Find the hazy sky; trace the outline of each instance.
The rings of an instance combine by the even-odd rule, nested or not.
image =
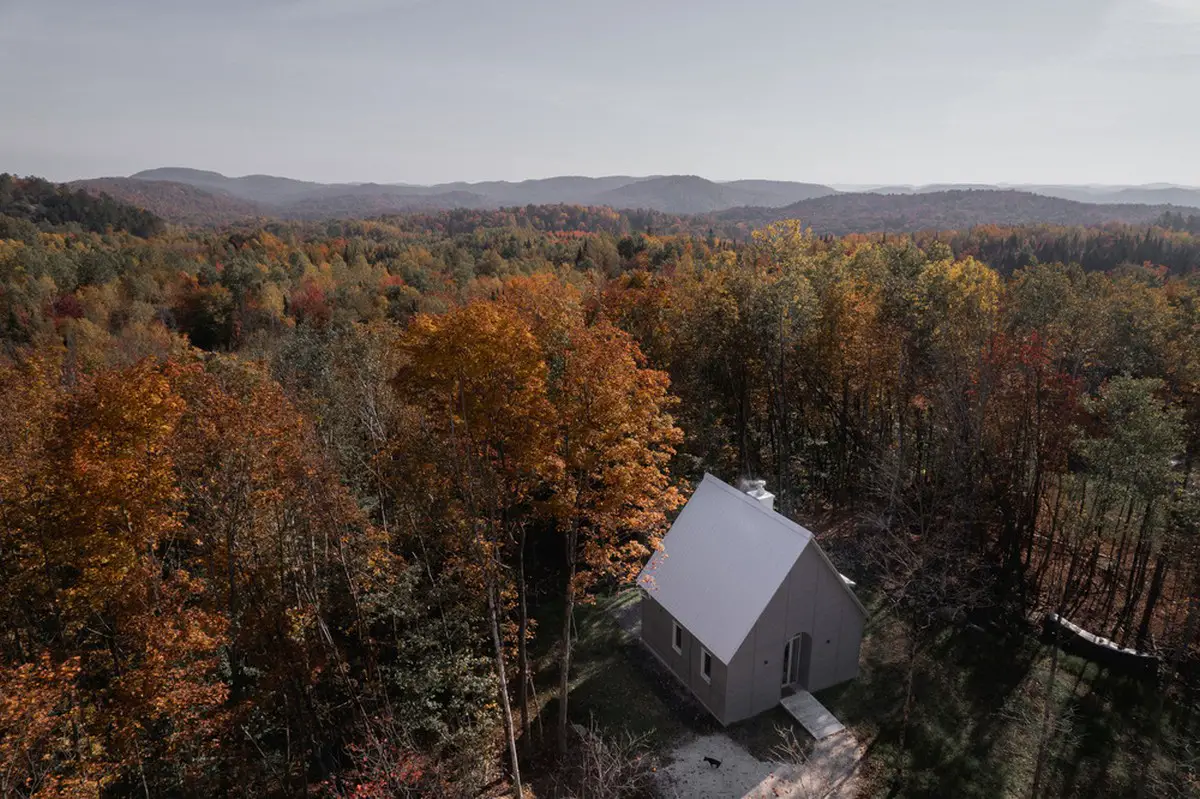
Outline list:
[[[591,0],[0,0],[0,170],[60,179],[125,174],[160,165],[194,166],[231,174],[266,173],[326,181],[426,182],[540,177],[558,174],[698,174],[715,179],[754,177],[839,183],[938,182],[1200,182],[1200,0],[721,0]]]

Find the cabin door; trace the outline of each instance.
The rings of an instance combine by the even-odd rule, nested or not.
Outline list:
[[[793,681],[807,689],[809,684],[811,659],[812,655],[812,638],[810,634],[804,633],[795,639],[793,645],[796,649],[797,673]]]
[[[785,644],[783,663],[782,685],[786,687],[797,682],[801,671],[801,661],[804,650],[802,638],[808,637],[806,633],[794,637]]]

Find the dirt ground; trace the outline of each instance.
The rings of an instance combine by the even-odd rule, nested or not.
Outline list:
[[[725,734],[720,733],[693,738],[674,749],[669,755],[670,763],[659,771],[659,791],[670,799],[693,797],[697,799],[767,799],[778,797],[794,799],[851,799],[859,793],[855,771],[863,750],[849,732],[843,732],[816,743],[805,765],[788,765],[758,760]],[[705,756],[721,761],[720,767],[715,767],[704,761]]]
[[[758,759],[726,734],[718,733],[690,737],[664,756],[666,763],[658,773],[659,792],[668,799],[812,799],[852,799],[858,795],[859,781],[855,772],[864,750],[848,730],[815,742],[804,764],[784,764]],[[630,593],[609,607],[609,611],[624,632],[636,640],[640,635],[640,612],[634,594]],[[714,767],[705,761],[705,756],[721,761],[720,767]]]

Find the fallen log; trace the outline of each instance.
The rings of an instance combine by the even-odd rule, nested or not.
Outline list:
[[[1044,618],[1043,637],[1047,642],[1057,641],[1063,651],[1082,657],[1087,660],[1098,663],[1115,671],[1139,677],[1154,677],[1158,674],[1159,658],[1154,655],[1119,646],[1113,642],[1089,632],[1054,613],[1047,613]]]

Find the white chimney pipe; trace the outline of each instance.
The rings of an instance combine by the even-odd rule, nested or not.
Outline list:
[[[765,489],[766,480],[749,480],[746,484],[747,486],[746,493],[760,502],[765,507],[769,510],[773,510],[774,495]]]

